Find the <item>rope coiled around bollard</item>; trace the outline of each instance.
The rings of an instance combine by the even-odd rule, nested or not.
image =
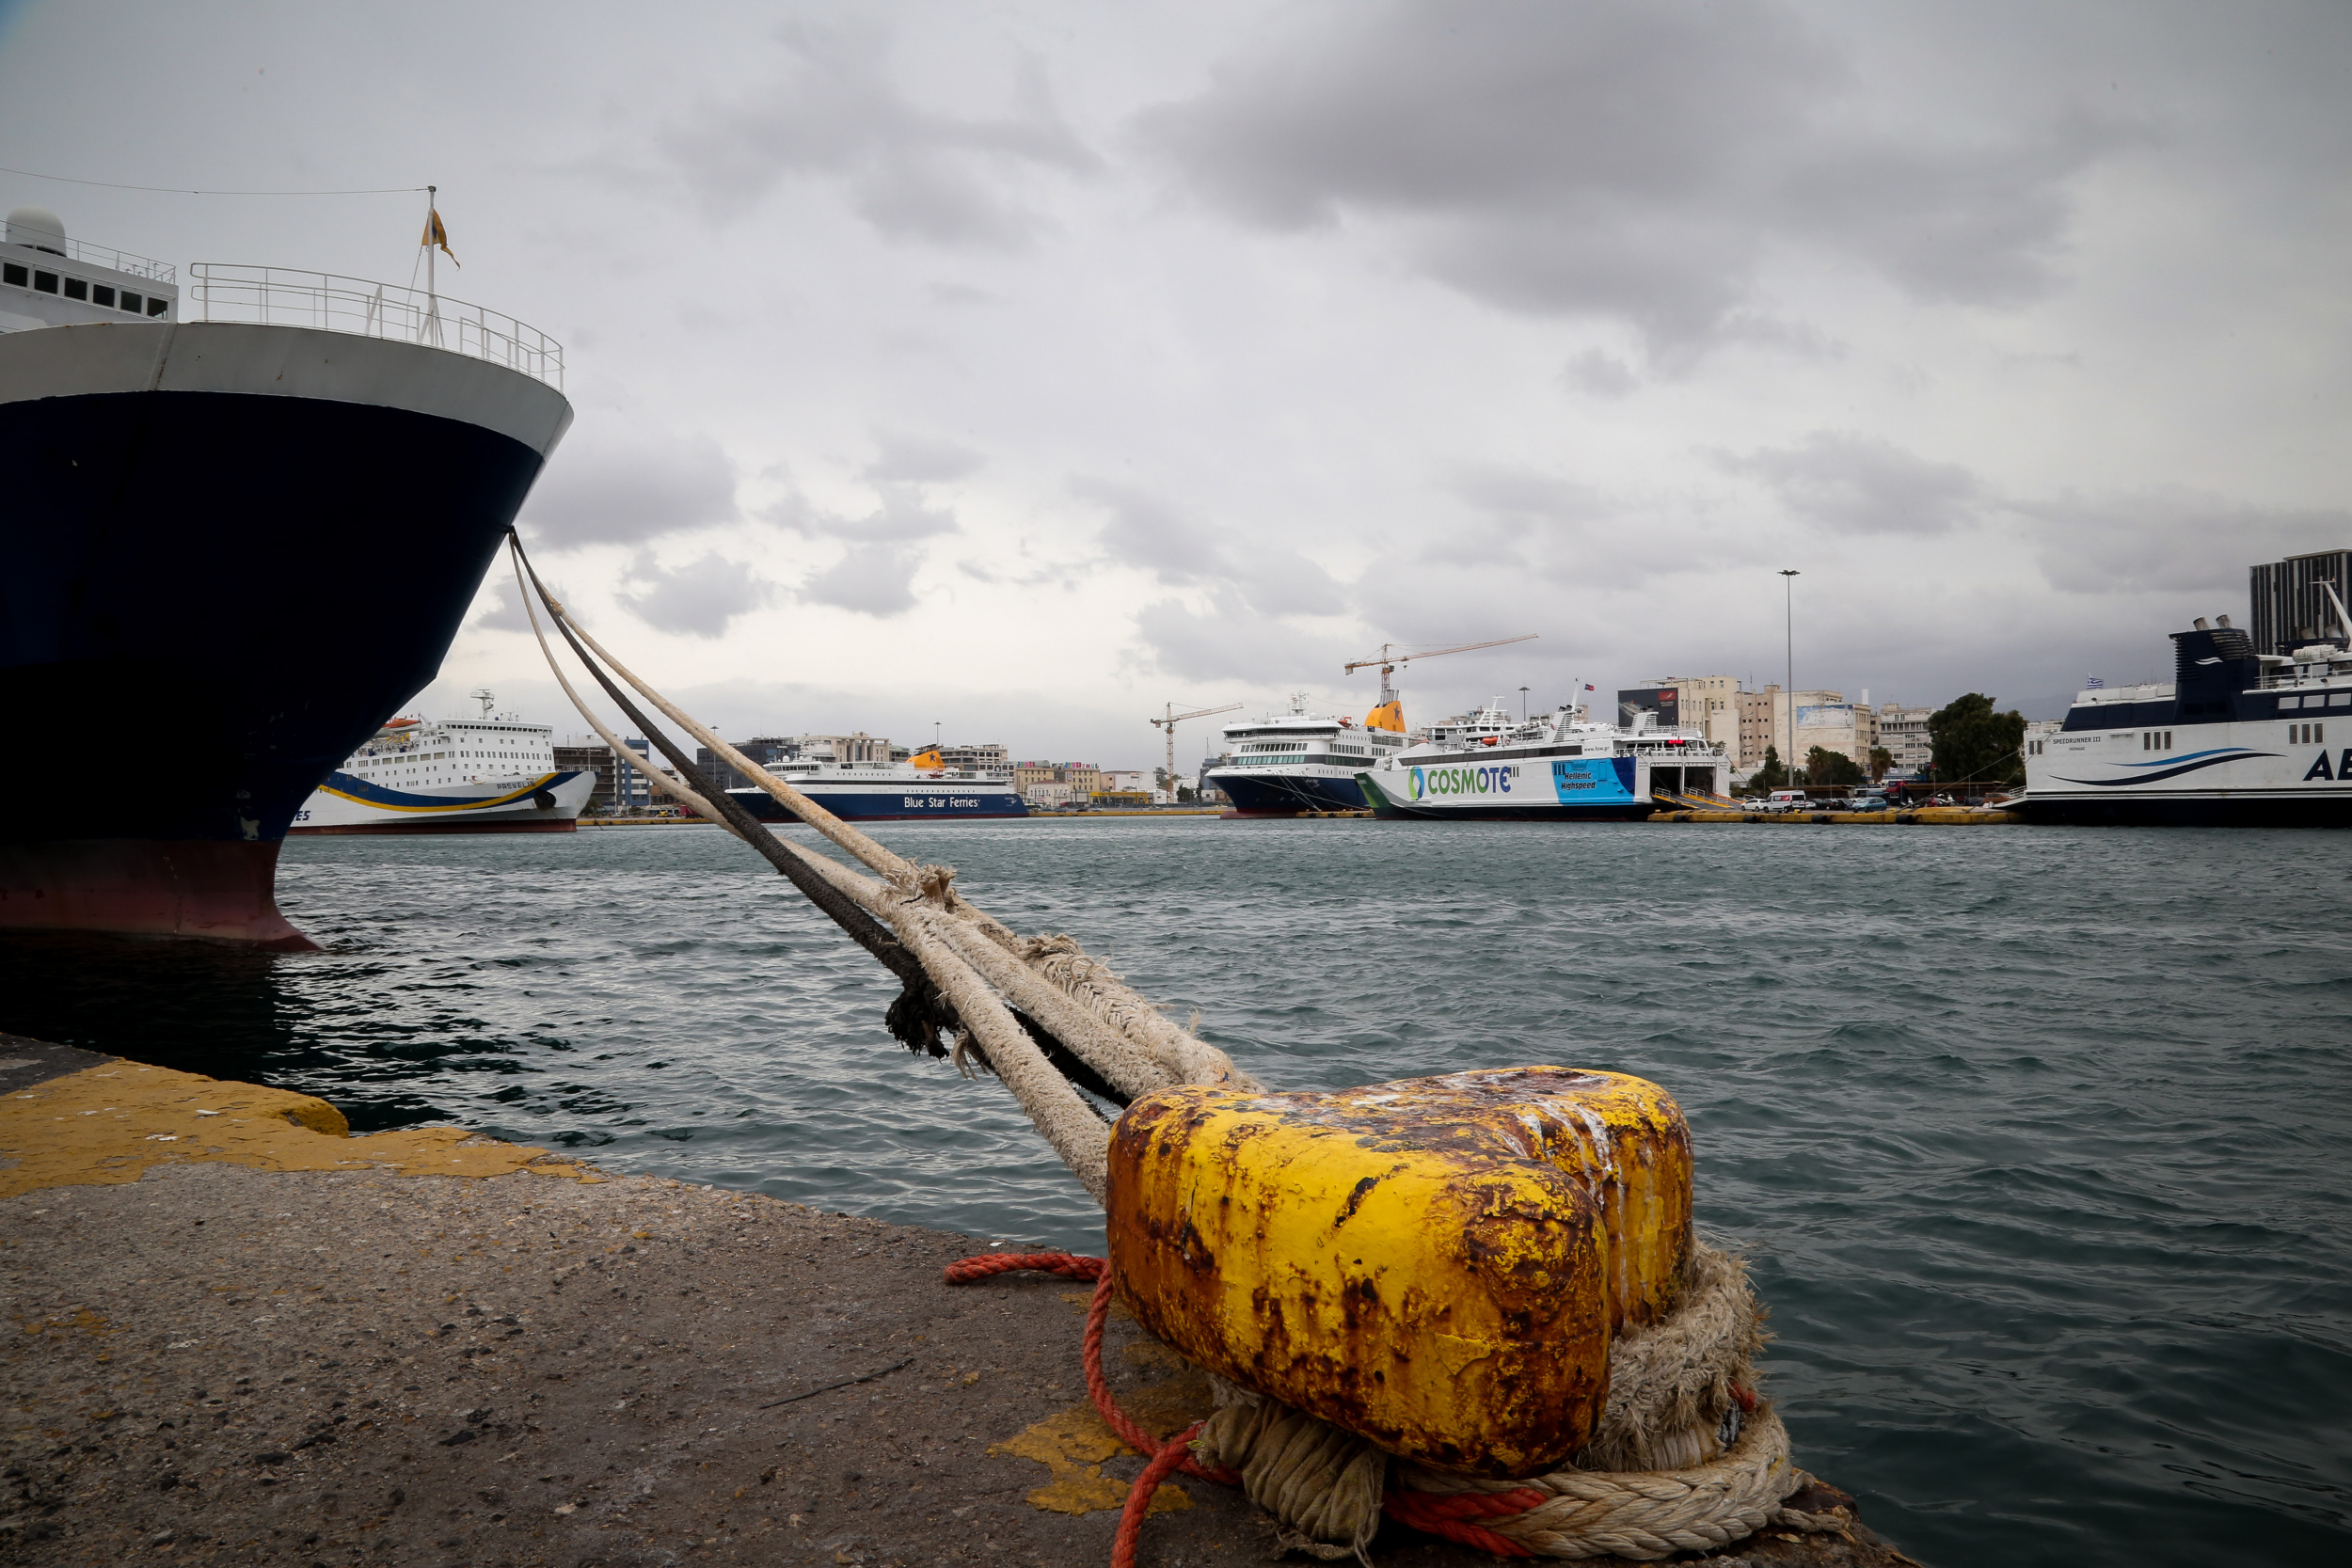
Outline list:
[[[959,1260],[946,1269],[946,1283],[961,1284],[1026,1269],[1095,1282],[1082,1353],[1089,1397],[1112,1433],[1150,1462],[1129,1494],[1114,1543],[1113,1568],[1131,1568],[1143,1520],[1156,1488],[1176,1471],[1239,1487],[1285,1527],[1284,1544],[1326,1557],[1353,1556],[1362,1560],[1379,1517],[1502,1557],[1660,1559],[1679,1551],[1724,1546],[1771,1524],[1809,1533],[1842,1528],[1842,1520],[1788,1508],[1784,1502],[1811,1480],[1791,1463],[1788,1435],[1772,1408],[1751,1387],[1745,1361],[1756,1333],[1751,1308],[1725,1312],[1720,1299],[1686,1303],[1686,1310],[1723,1319],[1740,1378],[1728,1390],[1740,1415],[1737,1435],[1705,1464],[1639,1470],[1565,1469],[1518,1481],[1489,1481],[1391,1462],[1367,1441],[1273,1401],[1248,1394],[1162,1444],[1135,1424],[1119,1406],[1102,1371],[1102,1340],[1115,1290],[1106,1260],[1065,1253],[995,1253]],[[1693,1272],[1709,1286],[1702,1297],[1748,1292],[1736,1260],[1702,1247]]]

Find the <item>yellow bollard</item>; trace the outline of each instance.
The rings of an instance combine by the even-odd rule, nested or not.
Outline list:
[[[1146,1328],[1197,1364],[1423,1464],[1483,1475],[1520,1476],[1557,1466],[1589,1442],[1605,1402],[1609,1345],[1619,1327],[1653,1323],[1671,1307],[1689,1254],[1692,1173],[1688,1130],[1675,1101],[1651,1083],[1624,1074],[1540,1067],[1462,1073],[1328,1093],[1253,1094],[1178,1086],[1136,1101],[1113,1131],[1109,1166],[1108,1246],[1119,1294]]]

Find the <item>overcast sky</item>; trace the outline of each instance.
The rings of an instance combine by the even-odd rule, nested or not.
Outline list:
[[[2042,713],[2083,679],[2169,674],[2167,633],[2199,613],[2244,613],[2252,562],[2352,544],[2352,6],[2101,4],[962,4],[183,7],[0,0],[0,163],[87,181],[243,190],[437,185],[456,257],[443,292],[516,314],[564,341],[578,420],[522,514],[539,561],[615,651],[733,735],[857,727],[1132,767],[1156,759],[1161,705],[1370,705],[1375,676],[1339,668],[1386,641],[1426,645],[1538,632],[1540,641],[1408,670],[1415,722],[1526,685],[1535,705],[1666,673],[1780,678],[1785,567],[1794,567],[1797,684],[1931,705],[1974,689]],[[421,196],[255,198],[139,194],[0,174],[6,203],[52,207],[73,236],[175,261],[258,261],[406,282]],[[563,731],[576,730],[495,576],[421,705],[447,712],[476,684]],[[355,453],[354,484],[398,478],[401,452]]]

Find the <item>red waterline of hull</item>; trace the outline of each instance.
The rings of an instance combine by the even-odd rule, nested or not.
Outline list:
[[[189,937],[255,945],[277,951],[316,951],[318,945],[289,924],[274,903],[274,873],[281,844],[275,842],[61,840],[0,843],[0,928],[81,930]]]
[[[405,835],[500,832],[570,832],[576,830],[576,820],[568,818],[561,820],[527,820],[453,823],[430,826],[400,824],[359,824],[342,826],[296,826],[289,829],[289,836],[337,835]]]

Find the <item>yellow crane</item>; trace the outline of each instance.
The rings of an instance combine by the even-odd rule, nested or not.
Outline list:
[[[1444,647],[1396,652],[1397,644],[1384,643],[1376,656],[1343,664],[1343,673],[1350,673],[1360,668],[1379,666],[1382,687],[1377,704],[1366,721],[1368,726],[1401,731],[1405,728],[1390,677],[1397,667],[1417,659],[1499,646],[1534,639],[1538,634],[1529,633],[1514,637]]]
[[[1174,712],[1172,703],[1167,705],[1165,715],[1147,720],[1152,726],[1163,728],[1167,739],[1166,787],[1172,802],[1177,786],[1174,766],[1174,741],[1175,726],[1183,721],[1235,710],[1244,705],[1236,703],[1181,713]]]

